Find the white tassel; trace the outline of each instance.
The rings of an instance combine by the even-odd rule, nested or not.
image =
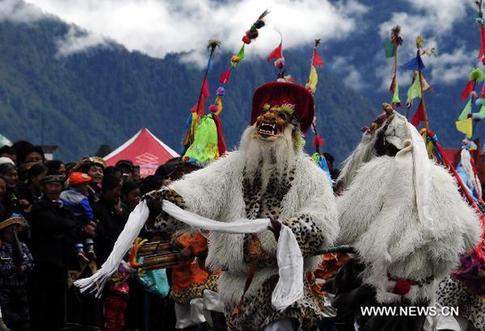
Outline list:
[[[74,282],[75,286],[79,287],[81,292],[87,291],[88,290],[96,292],[96,296],[99,297],[107,280],[116,272],[125,255],[130,249],[135,239],[136,239],[148,218],[149,214],[149,210],[146,201],[141,201],[136,207],[130,215],[126,224],[123,230],[120,234],[108,258],[99,270],[90,277],[88,278],[78,280]]]

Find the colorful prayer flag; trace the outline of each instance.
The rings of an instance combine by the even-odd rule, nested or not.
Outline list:
[[[416,57],[412,59],[406,63],[401,66],[401,69],[406,70],[420,71],[424,69],[425,67],[423,62],[421,58],[420,52],[418,49]]]
[[[324,60],[318,53],[316,48],[314,48],[313,52],[313,56],[312,65],[316,67],[320,66],[324,64]]]
[[[456,129],[461,132],[465,134],[468,138],[472,138],[473,134],[473,121],[471,117],[465,119],[456,121]]]
[[[472,111],[472,103],[471,105],[472,100],[470,98],[469,100],[466,104],[464,108],[460,114],[458,118],[458,121],[464,120],[468,118]]]
[[[416,127],[418,127],[419,123],[425,120],[425,109],[424,104],[422,99],[415,114],[411,120],[411,124],[415,126]]]
[[[280,42],[280,44],[271,52],[267,58],[267,61],[274,60],[278,59],[283,57],[282,50],[282,42]]]
[[[389,41],[385,41],[383,45],[384,46],[385,54],[386,58],[392,58],[395,54],[396,49],[395,45],[391,42]]]
[[[461,97],[462,100],[464,101],[469,98],[470,95],[473,91],[475,87],[475,81],[471,80],[470,79],[462,92]]]
[[[316,89],[318,82],[318,76],[316,68],[312,64],[309,76],[307,85],[305,86],[308,88],[314,93],[316,90]]]
[[[419,77],[419,73],[416,73],[414,77],[414,80],[412,84],[408,90],[407,95],[407,102],[409,103],[416,98],[422,98],[421,90],[421,86]]]
[[[228,69],[227,70],[223,72],[220,76],[219,80],[220,84],[224,84],[228,83],[230,77],[231,71],[232,70]]]

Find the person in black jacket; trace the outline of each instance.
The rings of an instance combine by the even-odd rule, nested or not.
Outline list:
[[[103,178],[102,187],[102,194],[99,202],[94,205],[94,214],[98,224],[97,229],[96,251],[99,265],[103,264],[109,255],[119,235],[123,229],[128,217],[128,214],[123,207],[121,201],[121,195],[122,183],[121,179],[113,175],[108,175]]]
[[[113,247],[127,220],[128,214],[123,207],[121,201],[121,192],[122,186],[121,179],[113,175],[108,175],[103,178],[102,185],[102,192],[100,200],[94,206],[94,213],[98,223],[97,230],[96,250],[98,255],[98,261],[101,265],[107,259]],[[129,286],[126,280],[118,283],[110,282],[104,293],[104,304],[103,308],[105,323],[104,321],[105,330],[120,330],[125,328],[125,320],[124,316],[128,302],[128,292]]]
[[[72,244],[69,243],[75,232],[80,230],[76,228],[77,224],[71,212],[64,207],[59,197],[64,185],[65,177],[51,172],[42,180],[42,184],[44,197],[33,205],[30,217],[31,229],[31,249],[35,264],[32,276],[31,292],[32,302],[32,324],[33,330],[57,330],[62,327],[65,321],[66,308],[67,274],[68,267],[67,254],[72,250]]]

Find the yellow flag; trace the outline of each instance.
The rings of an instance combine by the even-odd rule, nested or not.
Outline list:
[[[468,138],[472,138],[473,134],[473,122],[472,118],[467,118],[465,119],[456,121],[456,129],[461,132],[465,134]]]
[[[318,83],[318,75],[315,66],[311,66],[310,74],[309,75],[308,82],[306,85],[307,88],[311,89],[311,90],[313,94],[316,90],[316,87]]]

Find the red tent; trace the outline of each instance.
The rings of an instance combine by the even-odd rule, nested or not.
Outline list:
[[[113,166],[120,160],[129,160],[133,162],[133,164],[140,166],[140,171],[142,178],[153,174],[158,166],[164,163],[168,160],[179,156],[178,154],[155,136],[147,129],[143,128],[123,144],[104,158],[108,166]]]

